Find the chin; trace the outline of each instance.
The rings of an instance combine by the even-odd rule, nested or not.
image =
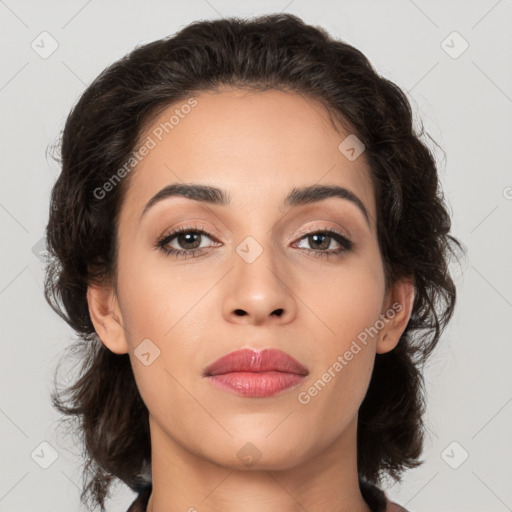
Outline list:
[[[286,470],[296,466],[306,459],[307,455],[303,450],[298,451],[297,446],[303,446],[303,442],[299,440],[292,440],[288,437],[286,441],[277,435],[271,440],[258,432],[253,436],[247,435],[242,438],[236,437],[224,447],[220,444],[214,443],[215,448],[220,447],[220,452],[205,454],[212,463],[234,470],[245,470],[249,471],[266,470],[271,470],[275,471]]]

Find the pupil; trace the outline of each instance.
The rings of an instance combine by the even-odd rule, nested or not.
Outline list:
[[[190,243],[194,244],[193,243],[197,242],[197,240],[193,241],[194,240],[189,240],[189,237],[198,237],[198,233],[186,233],[188,234],[184,234],[180,235],[180,245],[182,245],[182,241],[184,240],[184,244]]]
[[[318,240],[318,238],[324,237],[322,238],[329,238],[325,235],[320,234],[316,234],[309,237],[315,240],[315,244]],[[318,243],[316,247],[327,248],[329,244],[325,244],[325,239],[323,245],[321,240],[319,245]]]

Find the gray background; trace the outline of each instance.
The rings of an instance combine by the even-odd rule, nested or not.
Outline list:
[[[423,467],[407,472],[402,484],[388,487],[388,495],[414,512],[500,512],[512,509],[512,443],[509,430],[512,422],[512,321],[511,221],[512,207],[512,58],[512,0],[453,1],[399,0],[385,2],[353,1],[259,1],[197,0],[186,2],[157,1],[133,2],[86,0],[36,2],[0,0],[0,37],[3,50],[0,74],[1,134],[0,222],[2,243],[0,270],[1,342],[1,385],[0,416],[1,440],[0,510],[10,512],[79,510],[80,448],[56,430],[59,415],[50,407],[53,370],[74,333],[49,309],[42,295],[42,260],[36,256],[47,219],[49,193],[59,171],[57,164],[45,156],[47,146],[56,141],[69,110],[86,87],[102,69],[138,45],[173,33],[193,20],[284,11],[299,15],[308,23],[317,24],[364,52],[380,73],[404,88],[427,130],[447,154],[437,153],[442,181],[453,218],[454,233],[468,248],[468,256],[461,266],[453,266],[459,292],[457,311],[426,373],[428,395],[427,436]],[[136,495],[120,484],[107,509],[114,512],[124,512]],[[42,59],[41,52],[51,50],[52,38],[59,45],[53,54]],[[39,36],[45,30],[52,36]]]

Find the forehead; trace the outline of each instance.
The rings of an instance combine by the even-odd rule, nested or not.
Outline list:
[[[147,201],[160,190],[171,183],[200,183],[225,189],[229,194],[232,208],[249,208],[262,212],[278,207],[292,188],[315,184],[343,186],[359,197],[366,207],[371,218],[375,219],[375,204],[368,166],[363,153],[356,160],[349,160],[338,147],[351,134],[338,124],[334,125],[325,106],[317,100],[301,94],[274,90],[252,92],[241,89],[225,87],[219,90],[202,92],[167,107],[156,116],[146,128],[139,139],[139,148],[145,145],[150,148],[135,167],[125,199],[127,213],[122,211],[122,217],[140,215]]]

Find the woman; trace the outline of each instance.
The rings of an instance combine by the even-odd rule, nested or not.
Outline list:
[[[456,291],[447,267],[453,239],[433,156],[413,129],[410,105],[399,87],[377,74],[361,52],[287,13],[250,20],[226,19],[193,23],[172,37],[141,46],[105,70],[86,90],[67,119],[62,139],[62,172],[53,188],[46,241],[53,259],[47,270],[45,293],[48,302],[80,336],[72,350],[81,360],[79,379],[63,392],[53,392],[54,405],[76,422],[77,433],[83,437],[85,456],[83,502],[103,509],[111,482],[116,477],[139,493],[128,512],[195,511],[404,511],[380,490],[383,475],[398,479],[404,470],[421,464],[424,403],[421,370],[453,312]]]

